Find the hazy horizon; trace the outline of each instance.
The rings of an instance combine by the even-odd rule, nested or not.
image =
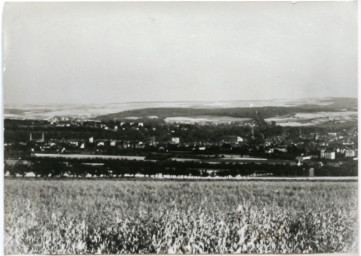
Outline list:
[[[152,103],[197,103],[195,102],[202,103],[211,103],[211,102],[215,103],[238,102],[275,102],[279,101],[279,102],[283,101],[294,102],[303,102],[309,100],[316,100],[339,99],[353,99],[357,100],[359,97],[319,97],[317,98],[302,98],[288,99],[284,98],[274,99],[268,99],[264,100],[260,99],[235,100],[223,100],[219,101],[201,100],[191,100],[169,101],[135,101],[119,102],[97,103],[5,103],[4,105],[5,107],[10,106],[20,106],[24,105],[39,106],[43,106],[50,105],[48,106],[65,105],[78,105],[76,106],[83,105],[108,105],[123,104]]]
[[[349,2],[265,2],[97,2],[6,3],[4,9],[4,105],[30,104],[35,105],[60,105],[115,104],[145,102],[215,102],[238,101],[295,100],[317,98],[342,97],[357,98],[357,1]]]

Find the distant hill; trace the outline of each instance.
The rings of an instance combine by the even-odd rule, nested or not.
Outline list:
[[[298,106],[286,107],[252,107],[230,108],[150,108],[131,110],[110,114],[97,116],[96,119],[105,121],[114,120],[121,120],[130,118],[149,119],[149,117],[156,117],[161,120],[169,117],[186,116],[190,117],[195,116],[225,116],[243,118],[254,118],[256,112],[262,115],[263,118],[268,118],[276,116],[294,114],[302,112],[303,113],[311,113],[323,111],[337,111],[346,110],[357,111],[357,99],[347,98],[337,98],[332,100],[330,104],[330,100],[320,101],[320,104],[307,104]],[[329,104],[322,104],[326,102]]]
[[[248,100],[211,102],[213,101],[194,101],[172,102],[124,102],[104,104],[65,104],[61,105],[53,104],[40,105],[36,104],[12,104],[4,106],[4,113],[5,119],[50,119],[54,117],[63,117],[87,119],[98,119],[103,120],[122,119],[126,117],[133,117],[157,120],[162,120],[167,117],[186,116],[225,116],[239,118],[251,118],[254,114],[255,110],[260,111],[264,118],[271,117],[275,115],[292,114],[300,111],[307,112],[351,110],[357,111],[357,98],[326,98],[318,99],[314,98],[312,99],[278,100],[258,100],[254,101]]]

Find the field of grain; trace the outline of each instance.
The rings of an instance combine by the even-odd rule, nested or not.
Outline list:
[[[234,122],[243,123],[252,121],[252,119],[250,118],[242,118],[223,116],[178,116],[176,117],[168,117],[164,119],[165,122],[170,123],[194,124],[207,123],[221,124],[225,124],[230,122]]]
[[[266,181],[193,181],[121,180],[43,180],[5,179],[5,254],[24,254],[33,253],[48,254],[59,253],[66,254],[93,253],[238,253],[277,253],[357,252],[357,182],[314,182],[296,181],[288,182]]]
[[[275,121],[278,125],[283,126],[290,126],[294,127],[303,126],[307,126],[318,125],[332,121],[336,121],[342,123],[349,121],[353,121],[357,120],[358,115],[357,111],[339,111],[335,112],[326,112],[304,113],[298,113],[290,115],[278,116],[265,119],[268,122]]]

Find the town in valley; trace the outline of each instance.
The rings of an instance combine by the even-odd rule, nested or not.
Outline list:
[[[16,176],[83,176],[110,177],[143,175],[147,176],[218,177],[267,176],[357,176],[357,99],[338,99],[319,100],[327,105],[300,105],[296,107],[283,106],[279,107],[231,108],[150,108],[131,110],[88,118],[72,116],[55,116],[45,119],[5,118],[5,154],[7,175]],[[62,163],[54,170],[45,166],[43,171],[35,170],[36,163],[47,160]],[[83,172],[74,172],[73,165],[82,166]]]

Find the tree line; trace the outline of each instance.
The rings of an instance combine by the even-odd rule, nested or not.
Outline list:
[[[37,177],[48,178],[46,177],[59,178],[67,176],[78,177],[114,177],[119,178],[127,176],[131,176],[135,177],[138,174],[148,177],[159,175],[165,175],[173,177],[180,176],[205,177],[222,177],[249,176],[253,175],[260,176],[276,176],[280,177],[293,176],[309,176],[311,167],[315,176],[357,176],[357,162],[353,163],[348,163],[341,167],[319,166],[310,166],[306,164],[299,166],[294,166],[283,164],[257,163],[228,163],[224,162],[215,164],[204,162],[180,162],[171,160],[157,161],[121,160],[87,159],[71,159],[69,160],[48,158],[36,159],[32,158],[25,161],[18,161],[14,164],[5,162],[5,173],[14,176],[25,176],[29,173],[33,173]]]

